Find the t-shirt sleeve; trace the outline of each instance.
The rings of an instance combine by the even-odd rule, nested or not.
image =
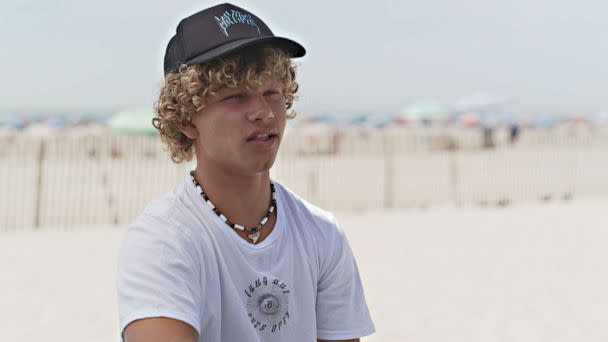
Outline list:
[[[200,260],[195,257],[196,253],[188,236],[182,231],[168,222],[168,220],[151,217],[141,216],[127,229],[120,248],[117,273],[117,287],[120,333],[122,338],[127,325],[136,320],[155,317],[166,317],[182,321],[192,326],[200,334],[202,285]]]
[[[343,231],[337,225],[333,228],[331,237],[327,241],[331,245],[323,246],[325,251],[321,253],[322,257],[320,261],[320,275],[317,290],[317,301],[316,305],[317,321],[317,338],[330,340],[353,339],[372,334],[375,330],[366,302],[358,268],[350,247]]]

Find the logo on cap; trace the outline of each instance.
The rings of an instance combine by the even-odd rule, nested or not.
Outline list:
[[[246,14],[241,12],[233,9],[225,11],[220,17],[214,17],[218,25],[222,30],[226,36],[229,36],[228,29],[231,26],[235,24],[246,24],[256,28],[259,35],[260,30],[250,14]]]

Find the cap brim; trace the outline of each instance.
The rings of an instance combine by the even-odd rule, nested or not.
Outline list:
[[[280,48],[293,58],[301,57],[305,55],[306,51],[302,45],[290,39],[279,37],[272,36],[268,37],[259,37],[239,40],[224,44],[184,62],[189,65],[196,64],[200,64],[249,46],[261,44],[268,44]]]

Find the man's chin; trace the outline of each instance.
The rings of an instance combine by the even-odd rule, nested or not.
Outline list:
[[[260,164],[256,167],[256,171],[260,173],[266,172],[270,170],[274,164],[274,158],[271,160],[267,161]]]
[[[252,168],[257,172],[266,172],[270,170],[275,163],[276,159],[276,154],[275,154],[271,156],[267,156],[266,158],[261,158],[255,161],[254,162],[255,166]]]

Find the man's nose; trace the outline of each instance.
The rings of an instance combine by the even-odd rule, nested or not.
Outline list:
[[[257,96],[253,96],[251,101],[250,108],[248,112],[247,116],[250,121],[263,120],[267,120],[271,119],[275,117],[272,108],[266,99],[262,94]]]

